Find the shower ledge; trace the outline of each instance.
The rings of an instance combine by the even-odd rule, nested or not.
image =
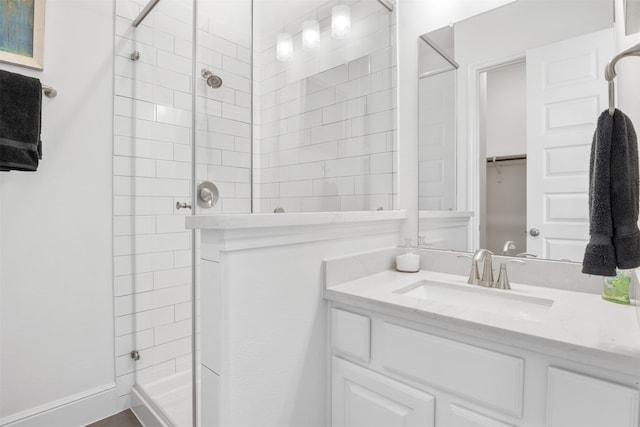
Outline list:
[[[186,228],[193,229],[217,229],[224,230],[250,228],[277,227],[337,224],[359,222],[393,220],[402,220],[407,218],[406,210],[393,210],[391,211],[360,211],[338,212],[275,213],[233,214],[196,215],[186,217]]]
[[[186,217],[186,228],[202,230],[201,240],[203,247],[212,244],[222,250],[236,250],[342,239],[357,239],[369,235],[395,234],[399,237],[402,224],[407,218],[407,213],[404,209],[392,211],[363,211],[312,213],[243,214],[218,214]]]

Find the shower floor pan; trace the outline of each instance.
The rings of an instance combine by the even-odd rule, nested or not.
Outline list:
[[[146,427],[192,427],[192,400],[191,371],[184,371],[150,383],[134,385],[132,395],[132,410]]]

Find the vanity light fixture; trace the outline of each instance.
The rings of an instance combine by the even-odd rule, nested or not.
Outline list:
[[[276,59],[283,62],[290,61],[293,57],[293,43],[291,34],[283,32],[277,35],[276,48]]]
[[[332,8],[332,36],[337,39],[344,39],[349,37],[351,32],[351,25],[350,10],[348,6],[344,5],[337,5]]]
[[[316,20],[308,20],[303,22],[302,27],[302,41],[303,49],[308,51],[315,49],[319,47],[320,41],[319,22]]]

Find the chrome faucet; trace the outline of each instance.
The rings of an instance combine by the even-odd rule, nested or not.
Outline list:
[[[515,250],[516,248],[515,242],[510,240],[506,241],[505,242],[503,248],[503,252],[502,250],[503,255],[508,255],[510,250]]]
[[[494,281],[494,277],[492,263],[492,258],[493,252],[487,249],[479,249],[472,256],[468,255],[458,255],[459,258],[468,258],[472,260],[471,269],[467,283],[474,285],[479,285],[485,287],[493,287],[507,290],[511,289],[509,280],[507,273],[506,264],[511,262],[524,264],[524,261],[513,259],[504,261],[500,265],[500,271],[497,280]],[[483,269],[482,276],[479,275],[478,268],[478,263],[483,263]]]
[[[521,258],[537,258],[537,255],[536,255],[532,253],[523,252],[518,254],[517,253],[516,257]]]
[[[476,268],[480,262],[483,262],[483,271],[482,275],[479,280],[475,284],[485,287],[494,287],[494,280],[492,264],[492,258],[493,252],[487,249],[480,249],[475,252],[472,260],[472,264],[475,264]]]
[[[458,258],[468,258],[472,260],[470,273],[467,282],[468,284],[484,286],[485,287],[494,287],[494,279],[492,265],[492,258],[493,252],[487,249],[479,249],[472,256],[468,255],[458,255]],[[478,270],[478,264],[483,261],[483,270],[481,277]]]

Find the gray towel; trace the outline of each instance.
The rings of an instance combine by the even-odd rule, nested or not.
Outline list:
[[[41,117],[42,87],[38,79],[0,70],[0,170],[12,170],[33,171],[37,170],[39,160],[42,154],[40,137]]]
[[[616,109],[612,118],[607,110],[600,114],[591,149],[589,195],[590,217],[590,241],[586,248],[582,269],[582,273],[606,276],[616,276],[616,268],[627,269],[640,266],[640,232],[637,226],[639,203],[638,195],[639,183],[637,137],[630,119],[621,111]]]

